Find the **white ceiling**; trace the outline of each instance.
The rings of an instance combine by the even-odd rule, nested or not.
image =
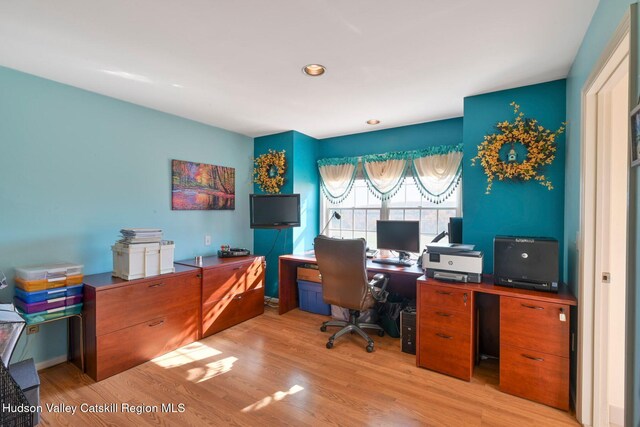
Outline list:
[[[465,96],[562,78],[566,76],[599,0],[255,0],[55,0],[0,1],[0,65],[251,136],[259,136],[293,129],[317,138],[354,133],[460,116]],[[322,63],[328,72],[318,79],[305,76],[300,70],[306,63]],[[374,117],[383,123],[374,127],[364,123]]]

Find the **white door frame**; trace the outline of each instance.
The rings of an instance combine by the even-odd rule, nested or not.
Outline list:
[[[600,278],[596,276],[596,196],[597,184],[596,180],[598,127],[598,93],[605,85],[611,76],[628,57],[630,50],[630,17],[628,11],[585,84],[582,91],[582,132],[581,151],[580,226],[576,244],[578,250],[579,304],[577,376],[576,416],[583,425],[593,425],[594,421],[601,419],[601,409],[595,404],[600,398],[600,369],[594,362],[600,354],[596,352],[602,325],[594,323],[596,294],[596,283],[600,284]]]

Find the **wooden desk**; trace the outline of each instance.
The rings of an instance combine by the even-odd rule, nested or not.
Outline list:
[[[279,257],[279,314],[283,314],[293,309],[298,307],[297,267],[307,263],[312,264],[316,263],[315,255],[312,253],[298,254],[284,255]],[[379,264],[367,260],[367,270],[371,277],[378,273],[388,274],[390,278],[388,286],[389,291],[398,293],[403,296],[413,299],[416,295],[416,280],[423,275],[423,270],[416,265],[407,267]]]
[[[417,366],[429,369],[469,381],[477,361],[478,345],[483,333],[488,332],[496,337],[497,355],[500,359],[500,390],[565,410],[569,408],[570,335],[571,307],[577,306],[577,300],[563,284],[557,293],[517,289],[493,285],[491,276],[487,276],[482,284],[446,282],[427,278],[418,266],[400,267],[373,263],[368,259],[367,270],[370,274],[385,273],[390,275],[389,290],[417,300]],[[299,305],[296,279],[297,267],[306,263],[317,263],[313,253],[296,255],[284,255],[279,258],[279,313],[283,314]],[[495,322],[487,322],[481,315],[483,309],[490,318],[495,318]],[[565,317],[564,321],[559,317],[562,313]]]
[[[416,362],[419,366],[470,381],[476,360],[479,333],[487,325],[480,324],[477,303],[480,296],[494,295],[498,302],[491,309],[499,316],[498,327],[500,372],[500,390],[512,394],[562,409],[569,410],[570,334],[570,308],[578,304],[565,285],[560,287],[559,294],[511,288],[492,285],[490,276],[485,283],[478,284],[445,282],[424,277],[417,279],[417,347]]]

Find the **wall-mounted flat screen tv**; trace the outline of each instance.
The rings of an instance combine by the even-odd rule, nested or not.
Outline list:
[[[250,224],[251,228],[272,228],[293,227],[300,226],[300,194],[286,194],[268,195],[250,194]]]

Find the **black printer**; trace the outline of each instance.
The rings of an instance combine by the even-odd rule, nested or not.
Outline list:
[[[504,286],[554,292],[558,292],[559,270],[559,256],[558,241],[552,238],[536,237],[496,236],[494,240],[494,284]]]

